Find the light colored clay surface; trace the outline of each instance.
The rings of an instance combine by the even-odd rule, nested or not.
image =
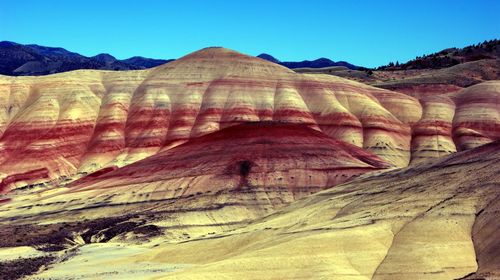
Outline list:
[[[146,279],[156,275],[164,275],[179,269],[185,269],[187,265],[170,265],[162,262],[132,261],[136,256],[149,251],[146,247],[128,244],[99,243],[82,246],[69,260],[53,265],[50,269],[27,279],[63,280],[64,279]]]
[[[187,212],[178,211],[174,216],[184,232],[194,238],[180,240],[171,234],[169,227],[174,221],[164,220],[165,231],[162,235],[138,246],[130,244],[136,240],[133,236],[116,238],[105,244],[83,245],[78,256],[66,262],[53,265],[39,275],[45,277],[60,277],[64,275],[87,276],[98,273],[128,277],[137,273],[147,279],[372,279],[457,279],[482,268],[489,275],[498,275],[500,268],[494,260],[497,256],[494,228],[498,228],[498,219],[492,218],[500,193],[500,173],[500,155],[499,142],[404,169],[364,176],[353,181],[306,197],[267,216],[250,218],[245,211],[231,211],[228,205],[218,212],[218,220],[201,218],[211,212],[200,209]],[[247,219],[246,223],[224,227],[219,222],[235,220],[238,214]],[[211,228],[211,234],[199,234],[195,224]],[[207,205],[206,196],[192,198],[199,205]],[[98,211],[105,212],[112,208],[103,205]],[[166,270],[155,271],[161,263]],[[128,206],[128,212],[136,211],[133,206]],[[149,213],[157,213],[150,204]],[[484,229],[486,220],[491,230]],[[249,209],[249,205],[235,208]],[[85,259],[93,265],[87,266]]]

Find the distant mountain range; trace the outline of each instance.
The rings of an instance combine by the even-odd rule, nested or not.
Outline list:
[[[122,60],[119,60],[109,54],[100,54],[92,57],[88,57],[60,48],[41,46],[32,44],[25,45],[7,41],[2,41],[0,44],[0,74],[5,75],[18,76],[39,75],[43,75],[80,69],[120,70],[133,70],[149,68],[166,63],[172,60],[146,58],[137,56]]]
[[[311,61],[307,60],[302,61],[298,62],[293,62],[281,61],[277,59],[271,55],[264,53],[257,56],[258,57],[267,60],[271,62],[276,63],[291,69],[302,68],[320,68],[336,66],[343,66],[356,71],[359,67],[344,61],[340,61],[336,62],[331,60],[327,58],[320,58]]]
[[[118,70],[134,70],[150,68],[175,60],[173,59],[155,59],[136,56],[126,59],[121,60],[117,59],[111,55],[105,53],[90,57],[87,57],[74,52],[69,51],[63,48],[42,46],[33,44],[25,45],[7,41],[0,41],[0,74],[4,75],[19,76],[44,75],[81,69]],[[343,61],[335,62],[326,58],[321,58],[310,61],[307,60],[298,62],[283,62],[268,54],[260,54],[258,57],[284,66],[292,69],[297,68],[320,68],[334,66],[344,66],[350,69],[358,69],[359,67]]]
[[[134,70],[150,68],[175,60],[173,59],[155,59],[136,56],[126,59],[120,60],[106,53],[88,57],[69,51],[63,48],[42,46],[33,44],[25,45],[7,41],[0,41],[0,74],[14,76],[44,75],[80,69],[119,70]],[[449,67],[466,62],[488,59],[498,59],[500,55],[499,39],[495,39],[463,48],[449,48],[433,54],[425,55],[401,64],[392,62],[387,65],[378,67],[377,70],[398,70],[421,69],[439,69]],[[291,69],[306,68],[316,69],[337,66],[345,67],[351,70],[368,70],[344,61],[335,62],[327,58],[319,58],[315,60],[293,61],[281,61],[269,54],[261,53],[258,57]]]

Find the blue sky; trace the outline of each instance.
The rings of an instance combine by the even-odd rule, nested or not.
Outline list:
[[[61,47],[89,56],[107,52],[121,59],[136,55],[157,58],[177,58],[195,50],[209,46],[222,46],[252,55],[257,55],[263,52],[271,54],[281,60],[299,60],[326,57],[336,60],[345,60],[355,64],[371,67],[398,60],[403,62],[420,55],[455,46],[460,47],[495,38],[500,38],[500,0],[443,1],[431,0],[411,1],[379,0],[365,1],[347,0],[281,1],[277,0],[259,1],[226,1],[220,0],[204,1],[186,0],[180,1],[142,0],[128,1],[100,0],[70,1],[0,0],[0,39],[18,42]]]

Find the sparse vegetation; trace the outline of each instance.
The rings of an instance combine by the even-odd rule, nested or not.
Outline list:
[[[425,69],[438,69],[450,67],[461,63],[480,60],[483,59],[492,59],[500,57],[500,40],[496,39],[486,41],[468,46],[461,49],[455,48],[446,49],[439,52],[427,55],[417,56],[416,58],[405,63],[400,64],[398,61],[394,62],[389,62],[387,65],[378,67],[377,70],[387,70],[391,71],[398,70]]]
[[[0,278],[4,280],[10,280],[21,279],[26,276],[31,275],[37,272],[42,266],[47,265],[53,262],[55,258],[54,257],[44,256],[45,257],[27,258],[20,258],[12,261],[0,262]]]

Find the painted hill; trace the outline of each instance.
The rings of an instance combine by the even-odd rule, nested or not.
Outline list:
[[[206,48],[166,64],[145,70],[123,71],[82,70],[37,77],[0,76],[0,278],[19,278],[25,274],[38,279],[96,278],[173,279],[413,279],[466,279],[497,278],[500,272],[497,235],[500,181],[500,81],[487,81],[462,89],[434,94],[404,94],[329,75],[300,74],[278,64],[223,48]],[[94,59],[112,64],[112,55],[101,55]]]
[[[119,169],[108,169],[108,172],[99,171],[74,182],[67,186],[73,190],[84,191],[95,189],[121,189],[114,199],[132,190],[139,191],[138,186],[144,190],[150,185],[156,185],[155,190],[161,199],[174,198],[181,196],[190,196],[200,193],[229,193],[248,192],[263,196],[278,197],[283,196],[295,199],[344,182],[361,174],[391,167],[387,163],[378,157],[356,146],[335,140],[320,132],[299,124],[290,124],[267,122],[256,122],[233,126],[190,140],[183,144]],[[287,198],[281,198],[279,205],[285,202]],[[278,205],[269,205],[273,208]]]
[[[496,81],[468,89],[446,101],[422,103],[413,97],[331,76],[298,74],[277,64],[222,48],[208,48],[193,53],[175,61],[149,70],[114,72],[83,70],[40,77],[0,77],[2,112],[0,116],[0,171],[4,180],[2,184],[4,190],[36,184],[49,180],[79,177],[103,168],[126,165],[184,143],[191,139],[231,126],[247,122],[276,122],[301,124],[322,132],[333,139],[355,145],[381,158],[395,167],[406,167],[411,161],[441,156],[499,139],[498,101],[500,89]],[[491,104],[485,112],[483,104]],[[442,111],[432,106],[444,106]],[[480,100],[470,96],[482,96]]]

